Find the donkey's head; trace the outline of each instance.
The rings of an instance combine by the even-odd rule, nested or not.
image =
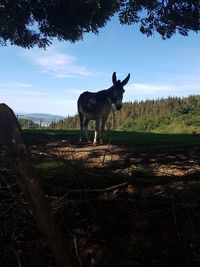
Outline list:
[[[119,80],[117,80],[116,73],[115,71],[112,76],[113,86],[111,87],[112,89],[112,104],[114,104],[117,110],[120,110],[122,107],[122,103],[123,95],[125,91],[123,87],[127,84],[130,78],[130,72],[128,75],[122,82]]]

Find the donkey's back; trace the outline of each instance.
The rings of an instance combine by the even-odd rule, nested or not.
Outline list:
[[[110,104],[108,101],[107,97],[106,90],[103,90],[95,93],[87,91],[81,94],[78,100],[78,112],[80,117],[80,113],[81,114],[87,118],[87,119],[94,120],[99,117],[103,110],[104,111],[106,109],[110,110]]]

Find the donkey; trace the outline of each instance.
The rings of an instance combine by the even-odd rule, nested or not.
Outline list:
[[[97,144],[98,142],[102,143],[102,137],[104,129],[108,116],[112,109],[113,103],[116,108],[116,110],[120,110],[122,107],[122,103],[123,95],[125,91],[123,87],[127,84],[130,78],[130,72],[128,75],[123,81],[117,80],[116,73],[115,71],[112,76],[112,80],[113,84],[109,89],[99,91],[94,93],[86,91],[80,95],[77,103],[79,116],[80,120],[80,126],[81,132],[80,137],[80,141],[88,141],[88,124],[90,120],[95,120],[95,131],[93,144]]]

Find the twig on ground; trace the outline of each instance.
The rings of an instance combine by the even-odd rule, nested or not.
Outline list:
[[[112,186],[105,188],[89,189],[79,189],[69,190],[66,192],[71,193],[77,193],[84,192],[88,193],[93,192],[97,192],[108,191],[121,187],[128,185],[128,182],[125,182],[114,186]]]
[[[11,251],[12,251],[16,258],[18,265],[18,267],[22,267],[21,262],[19,256],[19,251],[17,251],[11,244],[9,248]]]
[[[78,261],[80,265],[80,267],[82,267],[82,264],[81,259],[78,252],[77,241],[75,233],[74,234],[74,245],[75,251]]]

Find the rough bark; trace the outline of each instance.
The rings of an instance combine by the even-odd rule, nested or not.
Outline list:
[[[47,243],[53,254],[59,267],[78,267],[79,265],[76,258],[72,253],[67,245],[67,243],[54,221],[52,213],[40,185],[35,172],[29,156],[28,151],[24,143],[20,127],[17,119],[13,111],[8,106],[4,104],[0,104],[0,147],[5,150],[8,156],[11,165],[16,175],[19,186],[30,206],[33,216],[37,223],[39,228],[46,239]]]

